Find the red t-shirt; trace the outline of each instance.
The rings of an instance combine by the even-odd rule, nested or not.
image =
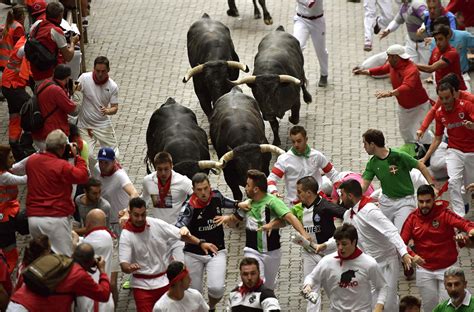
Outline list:
[[[0,283],[3,287],[9,296],[10,294],[11,296],[12,289],[12,285],[11,278],[9,273],[8,266],[5,256],[2,250],[0,250]]]
[[[448,143],[448,148],[454,148],[466,153],[470,153],[474,152],[474,131],[467,128],[463,125],[463,121],[474,121],[474,103],[463,100],[456,99],[454,105],[452,112],[447,112],[443,106],[437,109],[435,116],[436,124],[436,130],[435,132],[436,136],[442,136],[446,127],[449,138]]]
[[[447,5],[446,10],[447,10],[453,13],[461,12],[464,18],[464,26],[466,27],[470,27],[474,26],[474,0],[450,0],[449,4]]]
[[[409,215],[402,228],[400,235],[406,244],[412,239],[414,241],[416,253],[426,261],[423,267],[429,270],[436,270],[446,268],[452,265],[457,261],[458,253],[455,240],[453,238],[455,234],[454,228],[467,232],[474,228],[474,223],[467,220],[459,216],[447,208],[449,203],[445,201],[436,201],[433,208],[428,215],[423,215],[418,208]],[[412,255],[414,255],[412,251],[408,251]]]
[[[46,297],[41,296],[33,292],[27,288],[25,283],[15,292],[11,298],[13,302],[20,304],[30,311],[41,312],[70,312],[73,301],[75,296],[85,296],[100,302],[108,302],[110,295],[110,284],[106,273],[101,273],[98,285],[89,274],[78,264],[74,264],[69,274],[56,288],[56,293],[66,293],[63,295],[54,295]]]
[[[460,60],[459,55],[455,48],[449,45],[448,45],[447,49],[443,52],[440,51],[437,46],[433,50],[430,58],[429,65],[436,63],[437,61],[441,59],[449,65],[446,68],[439,69],[435,72],[435,76],[436,84],[439,84],[439,82],[446,74],[453,73],[457,75],[460,83],[459,90],[465,90],[467,89],[463,79],[460,64]]]

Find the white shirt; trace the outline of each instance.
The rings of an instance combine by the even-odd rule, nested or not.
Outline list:
[[[172,170],[170,190],[165,198],[165,207],[155,207],[153,204],[152,196],[156,198],[156,203],[159,203],[159,195],[158,180],[156,172],[154,172],[144,177],[143,182],[143,192],[141,197],[147,202],[147,207],[150,208],[152,216],[163,220],[171,224],[175,224],[184,202],[186,201],[187,197],[193,194],[192,182],[189,178]]]
[[[109,115],[103,115],[100,111],[101,106],[103,107],[107,107],[111,104],[118,104],[118,85],[110,78],[104,85],[96,85],[93,79],[92,72],[88,72],[81,75],[78,80],[82,87],[83,99],[82,105],[80,106],[77,126],[80,128],[103,128],[111,125],[111,121]]]
[[[345,212],[343,222],[351,224],[356,227],[358,235],[358,246],[368,255],[374,258],[380,264],[387,260],[397,256],[397,252],[402,256],[407,253],[407,248],[403,240],[400,236],[397,229],[393,224],[374,203],[368,203],[359,211],[359,202],[351,209]],[[328,247],[335,248],[335,242],[333,237],[325,243]],[[355,212],[351,219],[351,211]]]
[[[322,15],[324,11],[323,8],[323,0],[296,0],[297,3],[296,12],[302,15],[307,17],[316,16]],[[309,6],[311,2],[315,2],[311,7],[310,9]]]
[[[87,243],[91,244],[94,249],[95,254],[96,258],[100,256],[104,258],[105,262],[105,271],[110,280],[111,275],[113,246],[113,241],[111,236],[108,231],[104,230],[97,230],[92,232],[88,235],[82,239],[82,243]],[[77,297],[78,311],[85,312],[94,312],[94,300],[83,296]],[[108,302],[99,302],[99,312],[114,312],[114,304],[112,295],[111,293]],[[100,274],[98,270],[97,272],[91,275],[95,282],[99,283]]]
[[[27,178],[25,168],[28,158],[24,158],[23,160],[17,163],[13,164],[12,168],[8,171],[6,171],[2,173],[0,173],[0,185],[25,185],[27,182]]]
[[[120,263],[138,263],[141,268],[133,273],[137,274],[152,275],[165,272],[169,264],[168,246],[181,239],[178,228],[159,219],[147,217],[147,221],[148,225],[142,233],[135,233],[124,229],[121,234],[119,242],[119,259]],[[132,288],[149,289],[157,289],[165,286],[169,283],[166,275],[157,278],[151,279],[134,278],[132,274],[130,282]]]
[[[278,190],[277,189],[276,185],[284,175],[286,193],[285,200],[291,203],[297,200],[296,189],[296,182],[301,178],[307,176],[313,176],[321,189],[322,183],[321,170],[325,171],[327,176],[333,183],[337,181],[338,171],[334,169],[332,165],[322,153],[312,148],[308,158],[301,156],[296,156],[291,149],[287,152],[279,156],[268,178],[268,190],[270,194]]]
[[[322,258],[315,268],[304,280],[304,285],[311,285],[314,292],[320,296],[320,287],[324,288],[326,294],[330,297],[331,312],[372,312],[372,285],[379,295],[376,299],[376,303],[384,304],[387,296],[388,287],[380,268],[372,257],[363,253],[358,257],[352,260],[345,260],[340,265],[340,259],[335,258],[338,254],[335,252]]]
[[[110,219],[110,223],[118,223],[118,212],[128,207],[129,202],[130,198],[128,194],[124,189],[127,184],[131,184],[131,181],[123,168],[118,170],[110,176],[100,176],[100,172],[97,162],[96,166],[95,177],[102,182],[102,197],[106,199],[110,204],[111,208]]]
[[[205,301],[202,295],[197,290],[193,289],[186,289],[184,295],[184,297],[179,301],[170,298],[167,293],[162,296],[154,305],[153,312],[205,312],[209,311],[209,307]]]

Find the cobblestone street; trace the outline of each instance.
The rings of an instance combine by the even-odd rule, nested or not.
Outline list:
[[[169,97],[190,108],[196,113],[200,125],[208,132],[209,124],[194,93],[192,81],[182,84],[182,78],[189,67],[186,46],[186,34],[190,25],[205,13],[227,25],[230,29],[236,51],[241,61],[253,69],[253,61],[259,41],[270,31],[282,24],[289,33],[293,32],[293,16],[295,12],[295,1],[267,0],[268,9],[272,15],[274,24],[269,26],[253,18],[253,8],[251,0],[236,0],[241,17],[235,18],[226,16],[227,0],[170,1],[156,0],[93,0],[89,28],[89,43],[86,47],[87,70],[91,70],[94,58],[100,55],[106,55],[111,63],[110,77],[119,85],[119,110],[113,121],[119,143],[121,162],[138,190],[142,189],[142,180],[147,171],[143,161],[146,151],[145,137],[150,115]],[[395,98],[377,100],[374,95],[376,90],[392,90],[389,80],[355,76],[351,75],[351,69],[373,53],[383,51],[391,44],[404,42],[406,31],[404,26],[384,40],[374,39],[374,52],[363,52],[363,3],[350,3],[345,0],[326,0],[324,4],[327,27],[327,47],[329,54],[329,86],[324,89],[317,87],[319,76],[319,65],[311,42],[304,51],[306,76],[309,80],[309,91],[313,97],[313,103],[307,104],[302,101],[300,124],[308,130],[310,144],[328,157],[339,171],[362,171],[369,157],[363,149],[361,135],[368,127],[383,130],[389,146],[401,145],[396,112],[397,106]],[[305,311],[306,301],[299,295],[303,277],[300,248],[289,242],[290,229],[286,227],[283,231],[283,254],[276,291],[283,311]],[[239,280],[238,265],[245,241],[245,231],[241,229],[227,229],[228,266],[226,284],[226,295],[218,307],[217,311],[224,311],[227,300],[227,295]],[[460,264],[468,275],[468,285],[474,285],[472,251],[462,250],[460,254]],[[0,104],[0,143],[7,143],[8,113],[6,102]],[[117,311],[136,311],[130,291],[121,289]],[[401,271],[399,295],[419,294],[414,281],[406,281]],[[282,148],[289,149],[288,131],[291,126],[287,115],[281,120],[279,133],[282,140]],[[222,175],[218,176],[211,175],[212,185],[228,196],[233,196]],[[270,125],[266,123],[267,137],[271,143],[273,137]],[[0,16],[3,22],[7,8],[0,4]],[[427,90],[434,98],[434,85],[426,85]],[[323,302],[323,311],[329,310],[326,296]],[[245,93],[251,95],[250,88],[242,86]],[[211,145],[212,159],[217,158]],[[474,221],[472,210],[467,217]]]

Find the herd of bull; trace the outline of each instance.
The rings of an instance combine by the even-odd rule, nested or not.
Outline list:
[[[299,121],[300,101],[300,89],[307,104],[313,100],[306,88],[307,82],[304,71],[304,61],[299,42],[281,26],[264,37],[258,47],[258,52],[255,57],[253,74],[239,79],[239,71],[249,72],[249,67],[240,62],[234,47],[228,27],[204,14],[201,19],[192,24],[187,34],[187,44],[188,56],[191,67],[183,78],[184,83],[193,78],[195,92],[210,124],[210,138],[220,161],[210,161],[207,133],[198,125],[196,115],[192,110],[177,103],[174,99],[170,98],[152,114],[147,130],[147,161],[152,162],[156,154],[161,151],[167,151],[173,156],[174,170],[191,178],[197,172],[223,169],[226,182],[229,186],[235,199],[243,199],[239,186],[245,186],[246,173],[248,169],[257,169],[268,174],[272,152],[280,154],[285,152],[278,147],[281,143],[278,132],[279,126],[277,118],[282,118],[288,110],[291,110],[290,122],[296,125]],[[274,135],[273,145],[268,144],[265,134],[264,120],[269,121]],[[238,85],[246,84],[251,88],[254,98],[244,94]]]

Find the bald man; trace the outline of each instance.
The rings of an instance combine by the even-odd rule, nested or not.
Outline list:
[[[89,243],[94,249],[96,257],[102,256],[105,261],[105,271],[111,282],[111,287],[112,293],[108,302],[103,303],[99,303],[99,312],[114,312],[114,297],[112,294],[117,291],[116,287],[117,273],[113,272],[113,256],[115,235],[106,227],[106,214],[100,209],[92,209],[86,216],[85,224],[86,230],[82,243]],[[86,297],[77,297],[78,311],[86,311],[94,312],[94,301]],[[95,281],[98,281],[99,277],[98,271],[91,275]]]

